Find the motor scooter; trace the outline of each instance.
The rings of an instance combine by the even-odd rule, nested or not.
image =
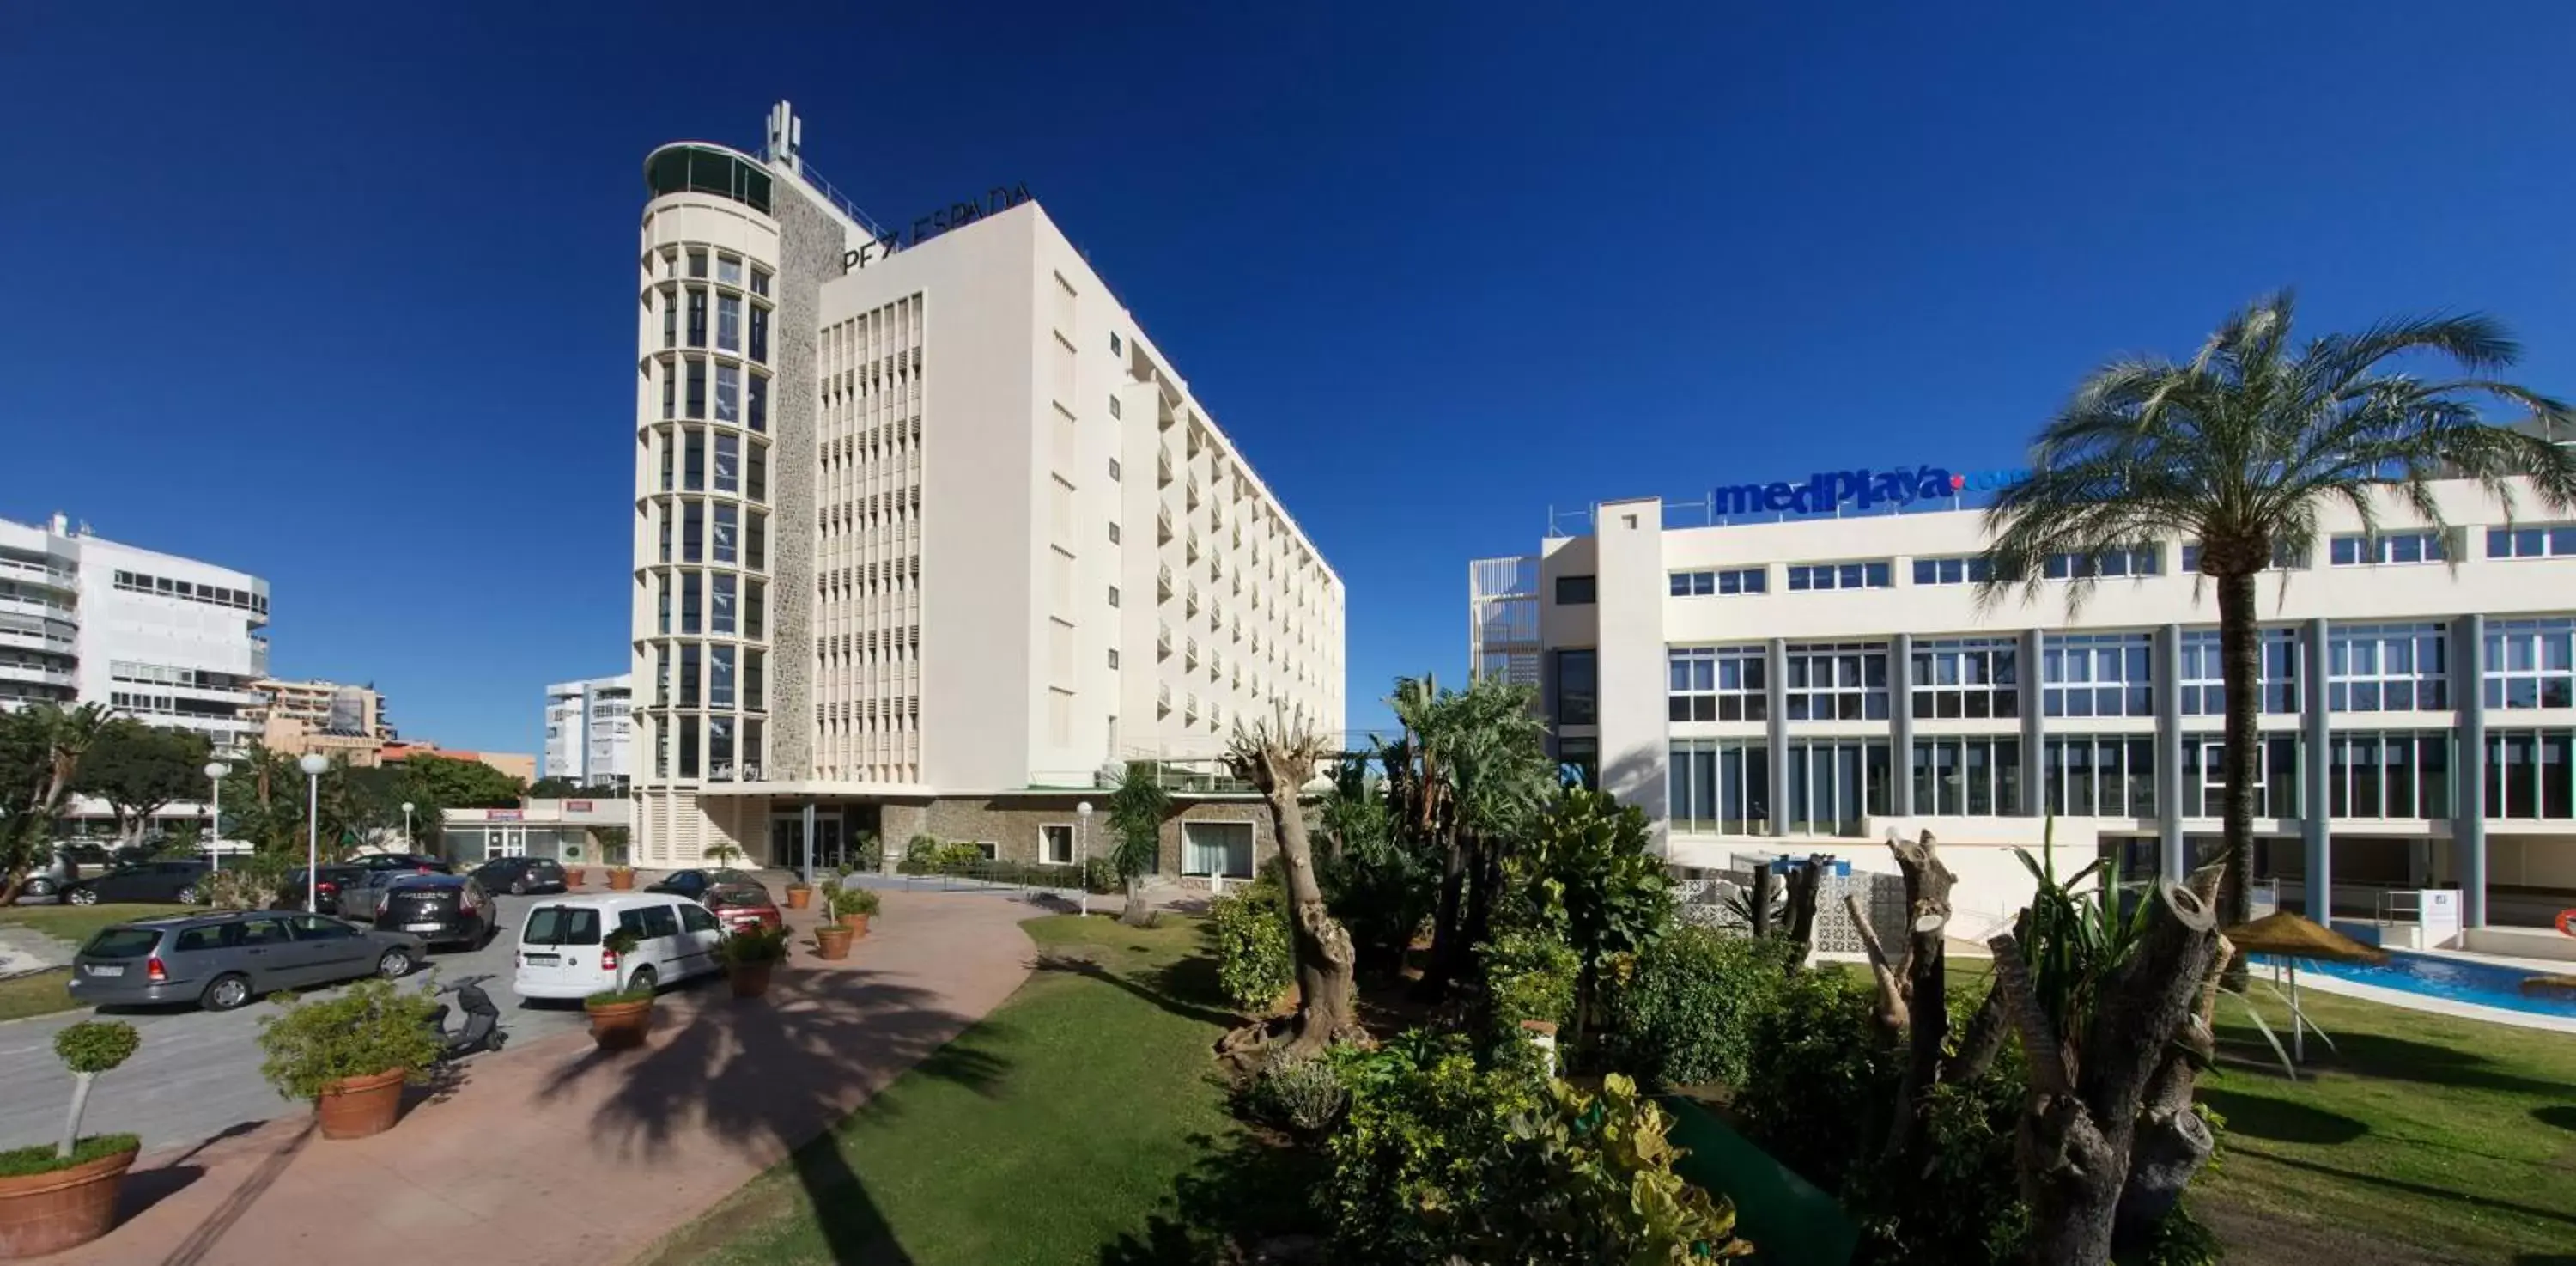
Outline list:
[[[465,1018],[462,1027],[452,1032],[445,1027],[450,1008],[443,1002],[437,1005],[428,1020],[428,1028],[441,1042],[440,1062],[450,1062],[482,1051],[500,1051],[506,1043],[509,1034],[499,1026],[499,1010],[480,983],[491,978],[488,974],[461,977],[452,983],[439,986],[432,996],[454,993]]]

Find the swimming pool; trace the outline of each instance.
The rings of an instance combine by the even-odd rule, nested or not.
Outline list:
[[[2430,955],[2391,951],[2388,962],[2381,965],[2335,963],[2301,958],[2298,963],[2301,973],[2323,975],[2372,986],[2530,1014],[2576,1019],[2576,998],[2522,994],[2519,982],[2539,972]],[[2254,966],[2271,966],[2275,956],[2255,955],[2251,960]]]

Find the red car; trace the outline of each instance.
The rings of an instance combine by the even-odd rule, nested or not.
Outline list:
[[[700,900],[728,931],[755,924],[774,931],[783,928],[783,915],[764,887],[756,883],[724,883],[709,887]]]

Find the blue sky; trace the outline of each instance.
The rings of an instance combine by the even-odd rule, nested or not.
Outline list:
[[[767,105],[787,96],[807,119],[807,160],[889,222],[1001,183],[1026,182],[1102,271],[1348,581],[1351,723],[1377,724],[1389,678],[1426,669],[1463,677],[1465,561],[1534,548],[1549,508],[1866,464],[2013,465],[2034,425],[2091,364],[2124,349],[2184,350],[2234,304],[2293,282],[2317,327],[2440,307],[2494,312],[2525,339],[2523,382],[2576,396],[2576,267],[2569,229],[2576,120],[2561,86],[2576,5],[2348,4],[1804,6],[1087,5],[104,5],[34,0],[0,18],[0,111],[16,144],[0,207],[14,284],[0,324],[11,370],[0,412],[0,516],[70,511],[109,536],[239,566],[271,579],[276,671],[379,683],[405,732],[457,746],[533,749],[543,682],[624,668],[630,491],[631,259],[643,153],[669,138],[757,145]]]

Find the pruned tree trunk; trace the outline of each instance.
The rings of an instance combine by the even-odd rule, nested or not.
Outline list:
[[[2030,1060],[2030,1087],[2017,1137],[2022,1193],[2032,1216],[2025,1258],[2035,1266],[2092,1266],[2109,1260],[2118,1210],[2126,1194],[2149,1086],[2187,1103],[2191,1078],[2170,1055],[2174,1043],[2191,1041],[2199,1003],[2220,941],[2213,912],[2188,889],[2159,880],[2144,935],[2123,963],[2100,985],[2090,1010],[2084,1031],[2067,1035],[2042,1007],[2015,935],[1993,937],[1996,977]],[[2164,1123],[2179,1134],[2190,1130],[2175,1115]]]
[[[1803,967],[1812,953],[1814,924],[1825,869],[1833,860],[1829,854],[1811,854],[1803,867],[1790,871],[1784,878],[1786,937],[1800,948],[1794,966]]]
[[[2221,630],[2222,681],[2225,710],[2223,737],[2222,841],[2226,872],[2222,893],[2223,926],[2237,927],[2251,918],[2251,886],[2254,881],[2253,834],[2255,771],[2258,767],[2258,721],[2261,704],[2256,571],[2268,562],[2269,544],[2264,542],[2261,554],[2251,560],[2234,560],[2244,569],[2216,577]],[[2229,966],[2232,986],[2242,988],[2246,972],[2241,962]]]
[[[80,1126],[84,1117],[87,1102],[97,1075],[92,1072],[76,1072],[75,1086],[64,1129],[57,1151],[58,1158],[68,1159],[73,1155],[77,1146]]]
[[[1748,895],[1748,913],[1751,935],[1757,939],[1768,936],[1772,929],[1772,895],[1776,877],[1771,862],[1765,861],[1756,864],[1752,872],[1752,883]]]
[[[1149,920],[1149,913],[1142,887],[1135,875],[1124,876],[1124,905],[1121,915],[1121,923],[1133,927],[1143,927]]]
[[[1347,930],[1329,913],[1321,893],[1299,793],[1314,768],[1316,741],[1309,735],[1279,732],[1264,726],[1239,734],[1228,762],[1251,780],[1271,810],[1290,915],[1291,944],[1299,993],[1299,1008],[1283,1022],[1257,1024],[1229,1035],[1219,1046],[1220,1052],[1234,1058],[1312,1053],[1358,1029],[1354,1001],[1355,951]]]

